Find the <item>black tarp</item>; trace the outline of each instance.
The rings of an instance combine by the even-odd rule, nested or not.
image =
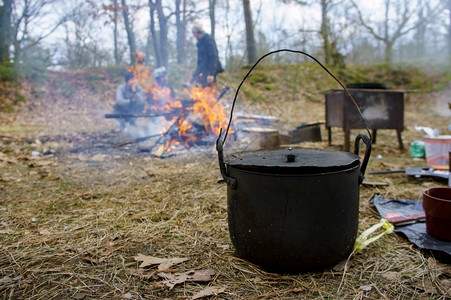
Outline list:
[[[429,251],[440,261],[446,263],[451,263],[451,241],[446,241],[434,238],[426,232],[426,222],[418,222],[413,224],[408,224],[395,227],[395,232],[401,233],[412,243],[421,249]],[[374,194],[370,201],[375,207],[382,218],[386,218],[388,214],[396,214],[404,216],[412,215],[424,212],[422,204],[422,200],[400,199],[392,199],[394,200],[387,199],[379,194]]]

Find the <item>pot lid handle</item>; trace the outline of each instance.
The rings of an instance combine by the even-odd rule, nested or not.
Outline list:
[[[261,61],[266,57],[273,54],[281,52],[288,52],[302,54],[312,59],[317,63],[334,79],[338,82],[338,83],[344,90],[352,101],[357,110],[360,117],[371,140],[372,140],[372,136],[368,127],[365,121],[359,106],[346,87],[340,80],[319,61],[311,55],[305,52],[299,50],[283,49],[278,49],[280,50],[275,50],[267,53],[258,59],[256,63],[252,66],[248,72],[242,80],[237,89],[235,94],[230,113],[229,121],[223,138],[221,138],[222,128],[218,138],[217,143],[222,143],[223,146],[226,140],[232,121],[234,108],[239,91],[241,87],[244,83],[247,78],[253,70],[259,63]]]

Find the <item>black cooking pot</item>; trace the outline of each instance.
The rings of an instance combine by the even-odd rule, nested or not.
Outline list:
[[[277,50],[264,55],[250,70],[238,88],[233,104],[229,125],[224,136],[220,135],[217,141],[218,156],[221,173],[227,184],[228,210],[228,222],[231,239],[238,255],[243,258],[260,266],[269,271],[282,272],[297,272],[320,269],[334,265],[348,256],[352,250],[357,235],[359,206],[359,185],[362,181],[371,150],[371,138],[365,135],[358,135],[355,141],[354,153],[348,152],[291,148],[272,150],[237,153],[223,157],[223,147],[232,118],[233,110],[239,88],[253,69],[264,57],[277,52],[286,51],[304,54],[314,59],[346,89],[341,82],[313,57],[301,51],[285,50]],[[359,155],[360,140],[366,145],[365,155],[361,165]]]

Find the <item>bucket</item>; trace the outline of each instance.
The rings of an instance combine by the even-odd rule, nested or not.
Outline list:
[[[425,150],[427,166],[431,168],[440,169],[449,169],[449,152],[451,149],[451,135],[442,135],[437,137],[424,137],[423,139],[425,143]]]
[[[428,189],[423,192],[423,205],[426,215],[426,230],[428,234],[439,239],[451,241],[451,187],[434,187]]]

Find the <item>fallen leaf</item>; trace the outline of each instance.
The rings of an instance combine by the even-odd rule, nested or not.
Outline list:
[[[188,260],[188,258],[172,258],[165,261],[158,266],[158,271],[164,271],[169,269],[173,266],[179,264]]]
[[[124,300],[125,299],[132,299],[133,297],[133,295],[129,292],[123,295]]]
[[[173,274],[169,273],[161,272],[157,274],[159,276],[166,279],[167,280],[162,281],[162,285],[163,284],[170,288],[171,290],[175,285],[183,283],[189,280],[189,275],[185,273],[177,273]]]
[[[44,236],[47,236],[52,234],[49,230],[45,229],[41,229],[40,231],[39,229],[39,233]]]
[[[95,258],[90,256],[89,254],[84,254],[86,255],[81,255],[80,257],[83,261],[93,264],[98,264],[99,262],[99,260]]]
[[[382,273],[382,277],[391,281],[398,281],[400,279],[401,275],[399,272],[387,272],[383,274]]]
[[[419,289],[424,291],[425,293],[432,294],[436,294],[437,292],[437,291],[432,282],[427,278],[423,278],[423,280],[416,282],[416,284],[414,286]]]
[[[199,299],[205,297],[211,296],[215,296],[221,293],[224,293],[225,289],[224,287],[210,286],[208,287],[207,287],[198,293],[194,295],[193,296],[191,299]]]
[[[430,273],[433,277],[434,280],[442,275],[449,276],[451,275],[451,266],[449,265],[444,264],[440,263],[435,259],[431,257],[429,258],[428,259],[428,265],[430,272]]]
[[[156,274],[156,272],[152,272],[149,274],[144,274],[144,270],[142,269],[129,269],[128,268],[127,273],[133,276],[137,276],[138,278],[146,280],[150,280],[152,279],[156,280],[159,278]]]
[[[142,262],[139,267],[142,268],[143,268],[154,265],[158,265],[166,261],[167,259],[149,256],[148,256],[141,254],[137,254],[139,255],[133,258],[137,261],[142,261]]]
[[[434,285],[430,280],[426,279],[425,279],[423,283],[423,289],[426,293],[431,294],[436,294],[437,292],[437,290]]]
[[[212,277],[213,276],[217,273],[211,269],[205,269],[201,270],[196,270],[191,276],[191,280],[189,281],[202,282],[207,282],[211,281]]]
[[[86,294],[84,293],[76,293],[71,297],[74,299],[80,300],[85,298],[86,296]]]
[[[341,260],[338,264],[333,267],[333,270],[337,272],[348,271],[348,270],[352,265],[352,261],[347,259]]]
[[[117,246],[115,242],[111,239],[107,239],[102,243],[103,249],[99,252],[99,256],[104,258],[110,256],[112,253],[120,248],[120,246]]]
[[[442,264],[441,271],[441,275],[444,275],[448,277],[451,277],[451,265],[448,265]]]
[[[212,277],[216,272],[211,269],[205,269],[201,270],[193,270],[182,273],[173,273],[159,272],[157,275],[165,280],[161,282],[171,289],[176,285],[189,281],[192,282],[206,282],[211,281]]]
[[[13,279],[7,276],[3,277],[5,278],[0,279],[0,284],[5,284],[14,282],[13,281]]]
[[[133,258],[137,261],[142,261],[141,265],[138,267],[143,268],[154,265],[159,265],[158,268],[159,271],[164,271],[175,265],[179,264],[188,260],[188,258],[170,258],[168,259],[149,256],[148,256],[141,254],[137,254],[139,255]]]
[[[445,280],[441,280],[441,283],[445,290],[447,291],[451,291],[451,280],[447,279],[443,279]]]
[[[252,282],[257,283],[263,282],[261,281],[263,280],[259,277],[254,277],[256,278],[252,279]]]
[[[366,291],[371,291],[373,286],[372,284],[368,285],[365,285],[360,287],[361,290]]]

